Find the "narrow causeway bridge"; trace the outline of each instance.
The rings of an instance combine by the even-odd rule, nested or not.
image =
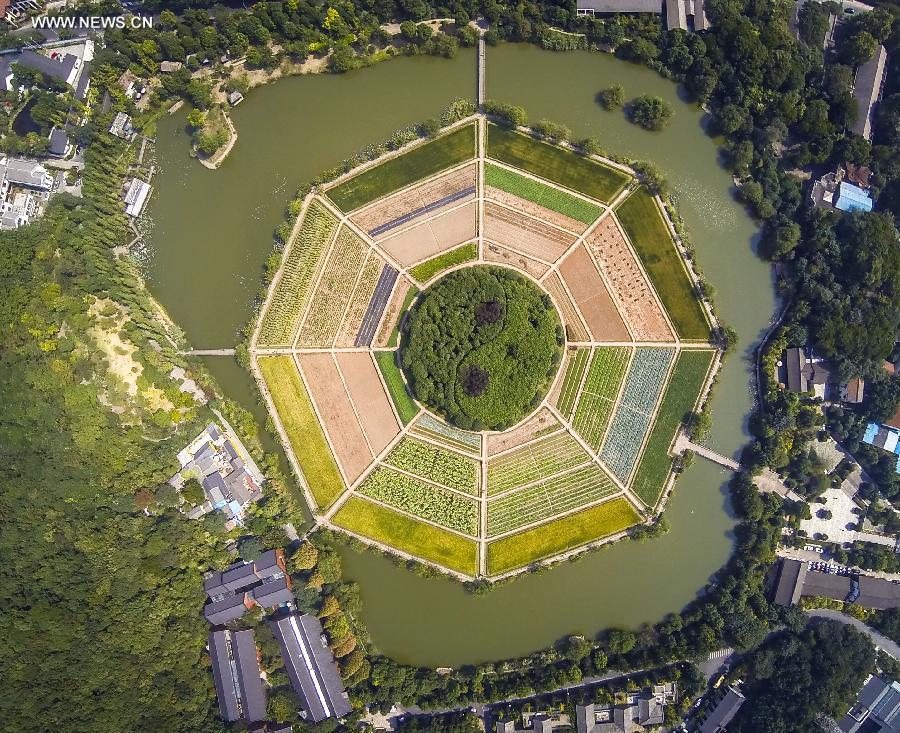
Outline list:
[[[231,356],[235,355],[236,351],[234,348],[225,348],[223,349],[196,349],[185,352],[186,355],[195,356]]]
[[[674,453],[681,454],[685,451],[689,450],[707,459],[733,471],[738,471],[740,467],[739,463],[708,448],[692,443],[682,430],[677,435],[674,445]]]

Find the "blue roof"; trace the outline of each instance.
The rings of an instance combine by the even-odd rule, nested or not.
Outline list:
[[[838,198],[834,205],[839,209],[846,212],[859,211],[872,211],[873,207],[873,200],[864,190],[853,184],[846,182],[840,182],[838,190]]]
[[[877,434],[880,426],[876,423],[872,422],[867,425],[863,438],[863,442],[872,445]]]

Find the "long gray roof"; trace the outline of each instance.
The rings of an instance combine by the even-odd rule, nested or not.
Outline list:
[[[220,625],[237,619],[243,616],[247,609],[244,603],[244,594],[228,596],[221,600],[208,603],[204,608],[204,616],[208,622],[214,625]]]
[[[59,54],[60,60],[55,60],[31,50],[25,49],[17,61],[27,67],[40,72],[50,77],[66,82],[78,59],[74,55],[63,53]]]
[[[228,632],[223,630],[211,632],[208,638],[213,677],[221,716],[225,721],[230,722],[240,720],[237,696],[233,683],[231,671],[231,664],[227,646]]]
[[[652,13],[661,14],[663,10],[663,0],[577,0],[577,10],[588,9],[593,10],[598,13]]]
[[[281,647],[287,671],[295,690],[303,702],[304,708],[313,722],[319,722],[330,717],[342,717],[352,711],[338,669],[330,652],[321,639],[322,627],[318,619],[310,615],[289,615],[272,622],[273,631]]]
[[[251,723],[262,721],[266,719],[266,701],[262,685],[255,641],[254,632],[248,629],[236,632],[232,636],[232,647],[237,674],[237,681],[241,699],[243,718]]]
[[[706,719],[700,729],[700,733],[717,733],[726,727],[736,715],[745,700],[744,696],[734,688],[729,686],[727,693],[724,697]]]
[[[236,591],[249,586],[255,583],[259,580],[255,573],[253,564],[241,562],[228,567],[222,574],[222,584],[231,591]]]
[[[294,601],[294,596],[286,577],[275,579],[254,588],[252,592],[253,599],[260,605],[266,608],[274,608],[285,603],[290,603]]]

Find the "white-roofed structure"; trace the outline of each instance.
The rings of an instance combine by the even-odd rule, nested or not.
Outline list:
[[[139,179],[135,178],[130,183],[124,198],[125,204],[125,212],[130,216],[135,217],[139,216],[149,196],[151,189],[149,184]]]

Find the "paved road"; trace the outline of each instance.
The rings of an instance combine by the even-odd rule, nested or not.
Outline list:
[[[828,609],[813,609],[806,611],[808,615],[815,618],[821,618],[839,621],[846,624],[853,626],[863,633],[867,635],[875,645],[895,659],[900,660],[900,646],[890,639],[858,620],[841,612]]]

